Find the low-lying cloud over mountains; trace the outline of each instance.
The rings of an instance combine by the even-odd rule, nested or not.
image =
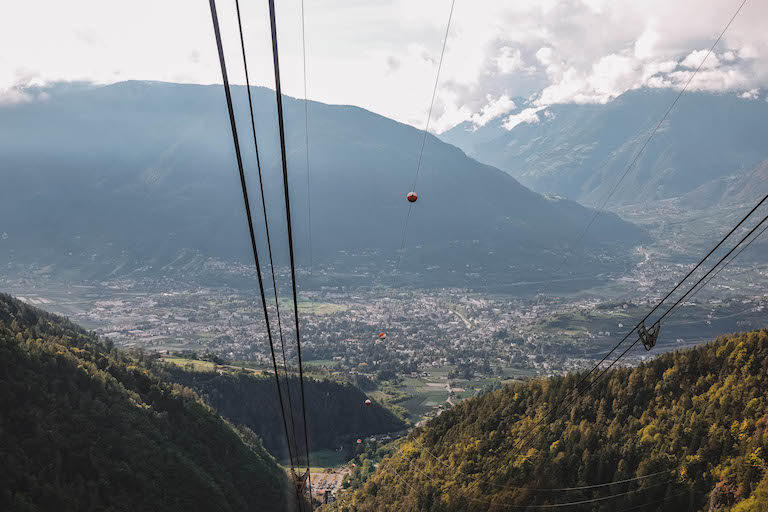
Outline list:
[[[638,87],[678,88],[685,83],[742,2],[738,0],[668,1],[549,0],[540,2],[456,2],[431,129],[440,132],[467,120],[478,126],[512,112],[511,98],[524,97],[532,108],[567,103],[603,103]],[[161,4],[140,0],[127,6],[83,2],[64,6],[49,0],[32,4],[16,3],[13,15],[0,19],[0,45],[15,49],[0,59],[0,94],[6,102],[28,100],[17,86],[64,80],[86,80],[105,84],[133,78],[195,83],[219,83],[220,75],[207,4],[170,0]],[[448,0],[357,2],[353,9],[334,0],[323,0],[306,5],[307,76],[309,97],[327,103],[354,104],[417,127],[424,126],[450,4]],[[744,94],[765,99],[764,89],[768,86],[768,32],[764,28],[768,7],[764,2],[748,1],[692,83],[691,90]],[[303,95],[301,28],[298,5],[290,2],[277,6],[284,92],[291,95]],[[252,83],[273,87],[266,3],[242,6]],[[233,6],[225,3],[219,6],[224,42],[233,82],[243,83]],[[33,26],[17,22],[21,19],[36,19],[39,8],[50,14]],[[174,23],[179,13],[184,13],[184,24]],[[57,41],[45,49],[42,41]],[[153,16],[143,15],[151,7]]]

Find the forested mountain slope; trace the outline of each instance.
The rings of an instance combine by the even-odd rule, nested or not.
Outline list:
[[[237,430],[207,407],[192,390],[159,377],[148,361],[134,360],[61,317],[42,312],[8,296],[0,294],[0,511],[244,511],[282,511],[295,509],[296,497],[286,476],[262,446],[257,436],[248,430]]]
[[[349,511],[487,511],[517,510],[582,501],[586,503],[557,508],[572,511],[622,511],[644,506],[643,510],[759,512],[768,509],[768,329],[724,337],[707,345],[663,355],[634,369],[614,369],[591,391],[553,421],[545,421],[543,433],[519,454],[517,448],[536,422],[578,382],[580,375],[525,382],[464,402],[433,420],[403,443],[393,457],[382,462],[374,476],[338,508]],[[646,478],[592,489],[549,492],[532,489],[578,487],[637,478]]]
[[[227,373],[188,371],[169,366],[168,371],[174,381],[195,389],[221,414],[237,425],[246,425],[261,437],[266,448],[275,456],[286,457],[287,453],[285,438],[273,376],[253,376],[246,373]],[[342,445],[351,452],[356,439],[378,434],[384,434],[405,430],[405,424],[387,409],[374,402],[369,406],[365,405],[366,396],[355,386],[328,380],[305,378],[305,393],[311,450],[336,449]],[[300,388],[298,380],[293,376],[289,380],[281,379],[281,388],[287,385],[291,392],[296,429],[298,433],[302,432],[302,412],[300,406]]]

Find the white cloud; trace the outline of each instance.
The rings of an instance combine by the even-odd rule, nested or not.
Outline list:
[[[543,65],[548,66],[553,63],[553,52],[552,48],[548,47],[542,47],[535,54],[538,61]]]
[[[560,64],[550,64],[546,70],[552,84],[543,90],[535,103],[540,106],[546,106],[559,103],[606,103],[627,90],[638,87],[642,84],[642,65],[635,58],[628,55],[610,54],[595,62],[590,70],[582,71],[574,67],[562,68]],[[552,56],[547,52],[546,61],[553,62]]]
[[[499,99],[536,96],[536,108],[555,103],[608,101],[626,91],[640,86],[680,88],[701,61],[697,59],[711,44],[733,14],[735,5],[718,0],[548,0],[544,2],[483,1],[480,6],[457,1],[445,56],[431,130],[439,132],[461,121],[484,120],[500,108]],[[15,49],[0,55],[0,88],[6,101],[24,101],[14,86],[25,83],[16,70],[23,69],[43,80],[89,80],[100,84],[135,78],[220,84],[221,80],[207,3],[181,0],[118,2],[41,0],[37,2],[11,2],[0,19],[0,47]],[[358,105],[422,128],[427,114],[449,8],[449,0],[362,0],[350,3],[337,0],[305,2],[309,97],[322,101]],[[768,19],[768,3],[748,2],[690,87],[697,90],[739,93],[768,87],[768,34],[763,20]],[[299,0],[279,2],[277,15],[284,92],[298,97],[303,94]],[[273,87],[268,20],[265,3],[246,3],[241,6],[253,83]],[[230,2],[218,2],[219,15],[232,82],[243,83],[234,7]],[[178,23],[178,12],[184,12],[184,23]]]
[[[492,120],[497,118],[515,109],[516,107],[515,103],[507,95],[503,95],[494,100],[489,95],[487,98],[488,102],[478,113],[472,114],[470,120],[475,127],[482,127]]]
[[[496,65],[500,73],[505,74],[509,74],[515,72],[532,73],[536,71],[536,66],[527,65],[523,59],[521,50],[505,46],[499,49],[499,55],[496,59]]]
[[[22,89],[18,87],[11,87],[1,90],[0,91],[0,105],[5,105],[22,103],[31,101],[33,98]]]
[[[759,94],[759,90],[757,88],[746,91],[739,95],[740,98],[753,100],[758,99]]]
[[[720,64],[720,60],[714,52],[710,54],[708,50],[698,50],[690,53],[680,64],[683,67],[694,69],[701,67],[701,69],[712,69],[717,68]]]
[[[751,44],[745,44],[744,46],[738,49],[738,57],[745,60],[752,59],[756,59],[760,58],[760,50],[755,46]]]
[[[659,34],[654,28],[646,28],[634,44],[634,55],[639,59],[647,59],[653,57],[656,46],[661,39]]]
[[[20,77],[15,84],[9,87],[0,88],[0,106],[32,102],[35,101],[47,101],[51,96],[46,92],[29,88],[32,86],[39,86],[45,83],[34,77],[22,72],[16,74]]]
[[[737,68],[725,68],[721,69],[700,70],[695,76],[688,87],[689,90],[694,91],[716,92],[745,90],[750,87],[751,81],[747,75],[741,70]],[[694,71],[690,70],[683,70],[670,73],[668,76],[671,79],[672,87],[680,87],[691,79]]]
[[[656,62],[650,63],[647,67],[649,77],[655,75],[658,73],[669,73],[676,69],[678,62],[674,60],[667,60],[669,61]]]
[[[519,113],[508,116],[503,123],[503,127],[507,130],[511,130],[518,125],[523,123],[534,124],[538,124],[541,120],[538,114],[544,107],[540,107],[536,108],[529,108],[524,110]]]

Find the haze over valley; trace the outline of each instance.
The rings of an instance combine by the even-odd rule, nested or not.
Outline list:
[[[637,194],[617,193],[610,206],[620,214],[602,212],[585,239],[571,254],[570,249],[594,213],[570,201],[535,194],[502,172],[466,157],[461,151],[430,136],[425,151],[421,197],[409,225],[408,242],[397,270],[402,208],[399,186],[412,170],[420,133],[359,108],[312,103],[313,130],[313,265],[299,261],[299,291],[305,358],[325,373],[390,375],[436,371],[486,380],[470,389],[511,378],[552,374],[589,367],[633,325],[637,316],[692,267],[692,254],[709,249],[723,221],[735,222],[760,188],[761,164],[741,180],[753,180],[741,195],[725,194],[729,202],[713,202],[706,216],[686,198],[706,185],[686,189],[681,197],[654,197],[651,210],[630,200]],[[224,140],[225,122],[216,88],[128,81],[103,88],[85,84],[50,86],[47,101],[6,107],[4,178],[16,186],[3,189],[4,227],[2,288],[30,303],[63,314],[124,346],[158,352],[216,353],[223,359],[269,367],[269,349],[255,290],[257,281],[248,253],[233,160]],[[759,265],[760,241],[667,324],[659,350],[674,350],[729,332],[763,326],[767,267]],[[308,255],[301,104],[287,97],[289,165],[293,175],[297,253]],[[279,169],[268,89],[255,89],[266,197],[277,198]],[[605,106],[589,106],[594,125],[610,132],[610,123],[628,116],[621,107],[662,93],[638,92]],[[522,144],[517,131],[546,130],[572,137],[567,114],[497,132]],[[286,246],[274,245],[282,307],[290,308]],[[445,399],[418,402],[408,414],[414,422],[443,403]],[[588,151],[593,167],[610,168],[619,156]],[[549,164],[566,181],[584,171],[555,160]],[[487,126],[460,139],[474,152],[473,137],[483,139],[494,128]],[[739,98],[699,95],[694,100],[752,104]],[[284,216],[269,217],[275,239],[284,233]],[[755,141],[748,152],[756,162],[766,150]],[[644,161],[637,174],[648,174],[661,165]],[[536,138],[555,147],[571,147],[550,136]],[[636,352],[624,361],[634,365],[648,356]],[[57,197],[56,217],[42,207]],[[450,140],[461,134],[461,125],[441,137]],[[390,335],[386,343],[374,342],[382,329]],[[698,169],[680,166],[675,174],[696,173]],[[115,139],[130,136],[132,146],[120,146]],[[391,392],[386,398],[402,401],[403,397]],[[237,99],[244,102],[243,89],[235,90]],[[618,190],[632,190],[631,179]]]
[[[578,0],[473,3],[460,0],[315,2],[54,2],[9,5],[0,21],[0,43],[14,50],[0,57],[0,510],[12,512],[150,511],[175,512],[495,512],[556,509],[565,512],[764,512],[768,510],[768,48],[767,5],[753,0],[683,2]]]

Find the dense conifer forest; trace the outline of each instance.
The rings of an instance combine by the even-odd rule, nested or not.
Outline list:
[[[297,499],[285,474],[263,447],[260,438],[246,428],[236,428],[221,418],[191,389],[167,380],[149,358],[128,355],[60,317],[42,312],[6,295],[0,295],[0,510],[21,511],[245,511],[292,511]]]
[[[364,404],[366,397],[362,391],[351,384],[324,379],[311,379],[305,379],[305,389],[310,448],[314,451],[341,448],[351,456],[357,438],[403,431],[406,427],[402,420],[376,402],[368,406]],[[285,438],[273,375],[254,376],[245,372],[235,373],[189,371],[170,365],[167,370],[173,381],[195,389],[203,396],[210,405],[235,424],[247,426],[261,437],[266,448],[275,456],[286,457],[287,453]],[[282,389],[290,389],[294,411],[293,415],[296,431],[303,432],[300,404],[300,386],[297,378],[291,377],[287,380],[281,379]],[[288,404],[287,394],[283,396],[287,408]]]
[[[693,349],[664,354],[640,366],[612,370],[593,389],[552,420],[541,423],[546,427],[523,451],[518,449],[535,424],[582,378],[578,374],[521,383],[464,402],[412,433],[357,491],[333,508],[344,511],[489,511],[542,509],[552,505],[585,502],[555,509],[574,511],[607,511],[641,510],[759,512],[768,509],[768,329],[725,337]],[[550,492],[535,489],[579,487],[634,479],[597,488]]]

